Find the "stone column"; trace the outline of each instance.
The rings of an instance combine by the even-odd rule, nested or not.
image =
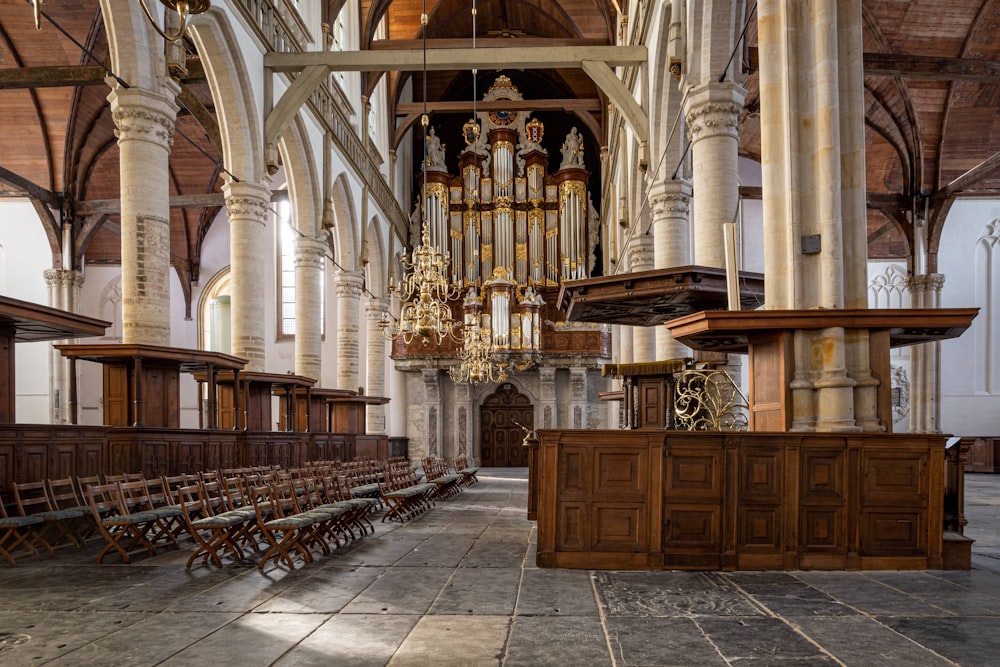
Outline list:
[[[861,3],[818,0],[810,3],[806,12],[798,0],[760,0],[758,7],[760,79],[766,308],[771,309],[864,308],[867,302],[862,39]],[[794,332],[793,430],[838,431],[881,430],[871,402],[877,387],[871,375],[866,332],[846,332],[843,328]],[[818,252],[803,246],[804,236],[820,242]]]
[[[440,456],[443,429],[442,424],[442,409],[440,381],[441,375],[438,369],[422,369],[421,376],[424,387],[424,429],[426,436],[426,447],[424,455],[430,457]],[[411,460],[418,458],[411,451]]]
[[[651,270],[654,268],[654,238],[646,234],[632,238],[627,249],[630,271],[635,272]],[[652,327],[634,326],[632,330],[633,360],[637,362],[649,362],[656,360],[655,339],[655,332]]]
[[[588,428],[587,419],[588,374],[586,367],[570,367],[570,429],[584,429]]]
[[[299,236],[296,241],[295,256],[295,313],[296,317],[295,338],[295,374],[312,378],[320,382],[322,375],[322,364],[321,355],[324,313],[323,308],[323,272],[326,244],[319,240],[311,237]]]
[[[50,346],[50,423],[55,424],[71,423],[69,396],[70,377],[69,372],[69,360],[55,349]],[[44,277],[48,290],[49,306],[74,313],[79,312],[79,296],[85,278],[80,271],[68,269],[49,269],[44,271]],[[54,342],[63,343],[73,343],[72,338]]]
[[[691,90],[686,106],[686,116],[691,142],[693,177],[694,264],[720,268],[725,266],[723,223],[735,222],[739,202],[738,146],[738,126],[746,91],[734,82],[713,82]]]
[[[121,205],[121,242],[123,343],[170,346],[170,223],[168,163],[178,106],[173,97],[179,89],[170,81],[163,94],[134,88],[115,88],[108,97],[118,138],[120,173]]]
[[[691,264],[689,215],[691,198],[691,184],[682,180],[660,181],[652,189],[650,197],[654,245],[654,268],[663,269]],[[690,355],[690,349],[675,341],[670,331],[662,325],[655,328],[656,352],[655,358],[662,360],[685,357]]]
[[[535,428],[549,429],[558,427],[557,410],[557,402],[555,376],[556,371],[554,367],[543,366],[538,368],[540,390],[539,395],[539,403],[540,425]]]
[[[387,363],[386,358],[386,340],[379,325],[385,312],[389,306],[389,297],[370,297],[366,309],[367,334],[366,393],[375,396],[386,396]],[[366,411],[366,428],[368,433],[379,434],[386,434],[386,405],[368,405]]]
[[[269,262],[273,247],[266,232],[266,223],[269,215],[270,193],[266,186],[254,183],[229,181],[223,186],[230,227],[231,303],[231,347],[233,355],[247,359],[246,371],[265,372],[265,342],[266,334],[264,313],[267,306],[265,298],[265,275],[261,268]]]
[[[337,388],[356,390],[360,387],[360,298],[363,286],[363,276],[362,272],[346,271],[338,271],[335,277],[335,286],[337,298]]]
[[[476,436],[474,422],[474,413],[475,407],[473,402],[472,387],[469,383],[459,383],[454,385],[453,417],[455,426],[455,439],[452,456],[468,456],[471,460],[479,457],[473,456]]]
[[[910,348],[911,377],[910,382],[910,416],[909,431],[916,433],[940,433],[940,341],[916,345]],[[908,277],[907,284],[911,297],[911,308],[917,309],[930,308],[940,308],[940,298],[945,279],[944,275],[934,273]]]

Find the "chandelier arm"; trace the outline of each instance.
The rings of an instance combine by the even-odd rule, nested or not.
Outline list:
[[[139,3],[148,20],[156,32],[165,39],[171,42],[175,42],[183,38],[185,31],[188,14],[188,4],[187,0],[177,0],[175,7],[180,21],[179,27],[177,33],[173,35],[168,34],[159,27],[158,23],[146,5],[146,0],[139,0]]]

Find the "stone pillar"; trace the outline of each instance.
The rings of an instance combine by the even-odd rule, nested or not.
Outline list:
[[[759,36],[764,238],[766,309],[864,308],[867,302],[862,27],[860,3],[820,0],[810,3],[806,11],[798,0],[760,0],[757,11]],[[839,431],[882,430],[875,415],[873,399],[877,386],[871,374],[866,332],[846,332],[841,327],[794,333],[793,430]],[[803,245],[805,236],[819,242],[818,253]]]
[[[651,270],[654,268],[654,240],[652,236],[646,235],[634,236],[627,249],[630,271],[635,272]],[[632,330],[633,358],[635,362],[649,362],[656,360],[655,339],[655,332],[653,327],[634,326]]]
[[[543,366],[538,368],[540,390],[539,395],[539,409],[540,423],[536,428],[552,429],[558,427],[557,410],[557,402],[555,376],[556,371],[554,367]]]
[[[443,428],[442,428],[441,374],[438,369],[422,369],[421,376],[424,387],[424,429],[426,436],[426,447],[424,455],[430,457],[440,456]],[[411,451],[411,460],[417,459]]]
[[[746,91],[736,83],[725,81],[706,84],[692,90],[686,105],[686,116],[691,142],[693,177],[694,264],[724,269],[725,264],[723,223],[735,222],[739,203],[738,144],[738,126]]]
[[[337,388],[355,390],[360,387],[360,298],[363,286],[363,276],[362,272],[346,271],[338,271],[335,277],[335,286],[337,298]]]
[[[474,414],[475,407],[473,403],[472,386],[468,383],[455,383],[453,416],[455,427],[455,441],[453,445],[454,452],[450,458],[457,456],[467,456],[471,459],[478,458],[473,456],[475,439]]]
[[[69,396],[70,377],[69,372],[69,360],[55,349],[50,346],[50,423],[55,424],[71,423]],[[49,269],[44,271],[44,277],[48,290],[49,306],[74,313],[79,312],[79,296],[85,278],[80,271],[68,269]],[[54,342],[63,343],[73,343],[72,338]]]
[[[322,376],[322,364],[321,355],[324,313],[323,308],[323,272],[326,244],[319,240],[311,237],[299,236],[296,241],[295,256],[295,374],[312,378],[319,383]]]
[[[909,431],[916,433],[940,433],[940,341],[912,346],[910,350],[911,375],[910,382],[910,416]],[[911,308],[917,309],[932,308],[940,308],[940,298],[945,279],[944,275],[934,273],[908,277],[907,284],[911,297]]]
[[[576,429],[584,429],[588,428],[587,417],[588,374],[586,367],[570,367],[570,423],[569,428]]]
[[[163,94],[132,88],[115,88],[108,97],[118,137],[121,199],[121,242],[123,343],[170,346],[170,223],[168,162],[178,108],[173,96],[179,91],[175,83],[170,82]]]
[[[367,334],[366,375],[366,393],[375,396],[386,396],[387,365],[386,360],[386,340],[379,325],[385,312],[389,306],[389,298],[385,297],[380,298],[370,297],[366,309]],[[368,433],[379,434],[386,434],[386,405],[368,405],[366,411],[366,429]]]
[[[266,334],[264,313],[267,306],[265,298],[265,273],[260,269],[268,264],[273,247],[266,232],[270,201],[270,190],[262,184],[229,181],[223,186],[230,227],[231,303],[231,347],[233,355],[247,359],[246,371],[265,372],[265,344]]]
[[[689,217],[691,197],[691,184],[682,180],[660,181],[652,189],[650,197],[654,245],[654,268],[662,269],[690,265],[690,226]],[[675,341],[670,331],[662,325],[655,328],[656,359],[663,360],[690,356],[690,349]]]

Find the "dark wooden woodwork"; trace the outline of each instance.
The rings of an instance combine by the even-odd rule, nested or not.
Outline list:
[[[502,383],[495,392],[486,398],[480,408],[480,461],[483,466],[508,467],[526,466],[528,463],[523,444],[526,431],[534,428],[534,409],[528,397],[519,393],[515,387],[509,383]]]
[[[330,397],[326,398],[328,409],[328,418],[329,430],[334,433],[351,434],[364,434],[366,430],[366,410],[368,405],[384,405],[389,402],[389,398],[376,396],[357,395],[342,397]]]
[[[592,569],[841,570],[848,569],[932,569],[942,567],[945,437],[938,435],[677,432],[673,431],[580,431],[542,430],[537,465],[530,470],[530,483],[538,491],[538,566]]]
[[[717,268],[696,266],[685,266],[584,279],[564,281],[560,290],[557,303],[568,321],[651,326],[698,311],[727,308],[727,286],[725,270]],[[762,274],[740,272],[740,300],[743,308],[755,308],[764,302],[764,281]]]
[[[984,437],[966,437],[962,439],[962,445],[968,449],[967,460],[965,470],[972,472],[1000,473],[1000,437]]]
[[[330,432],[330,418],[327,403],[328,399],[357,397],[357,392],[350,390],[319,388],[286,387],[274,388],[273,393],[279,397],[279,430],[293,430],[305,432]]]
[[[615,392],[600,396],[602,400],[622,400],[623,404],[620,413],[620,427],[624,429],[647,428],[673,428],[673,416],[674,374],[691,367],[691,359],[682,358],[662,361],[627,364],[602,364],[602,375],[621,378],[623,385],[621,392]]]
[[[0,424],[14,424],[16,416],[15,343],[44,341],[78,337],[103,335],[111,323],[45,306],[6,297],[0,295]]]
[[[290,374],[284,374],[243,371],[222,371],[215,376],[215,383],[217,390],[217,413],[214,417],[218,428],[232,430],[272,431],[279,425],[272,418],[272,397],[275,392],[310,387],[316,382],[311,378]],[[199,400],[199,414],[202,425],[211,423],[213,415],[203,415],[202,404]],[[211,384],[207,373],[194,373],[194,377],[197,382]]]
[[[180,421],[180,372],[209,373],[209,413],[215,415],[215,372],[222,370],[235,371],[243,368],[247,360],[217,352],[140,344],[65,344],[53,346],[64,356],[74,361],[80,359],[102,364],[104,379],[103,396],[105,425],[165,428],[178,428]],[[75,374],[71,378],[71,393],[75,396]],[[70,417],[71,422],[76,423],[77,415],[72,411]],[[209,422],[208,428],[216,428],[215,422]]]

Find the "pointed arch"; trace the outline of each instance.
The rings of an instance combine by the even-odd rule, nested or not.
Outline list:
[[[356,270],[358,262],[358,251],[359,243],[357,238],[359,225],[357,219],[354,202],[346,174],[341,174],[336,179],[331,190],[331,202],[333,210],[333,226],[334,247],[336,261],[344,270],[351,271]]]
[[[319,238],[322,233],[322,198],[321,177],[316,167],[319,162],[313,152],[304,121],[298,115],[283,134],[278,144],[288,184],[288,191],[292,214],[293,225],[302,235],[313,238]]]
[[[387,293],[388,277],[389,268],[387,258],[385,241],[383,235],[381,222],[377,216],[373,216],[369,222],[365,238],[365,244],[364,253],[367,259],[367,264],[365,268],[368,290],[377,297]]]
[[[222,9],[215,7],[200,15],[191,25],[189,33],[204,64],[204,69],[216,109],[222,142],[223,159],[227,169],[240,180],[260,184],[266,180],[266,170],[261,139],[263,133],[260,123],[262,113],[256,100],[244,53],[230,25],[228,16]]]

